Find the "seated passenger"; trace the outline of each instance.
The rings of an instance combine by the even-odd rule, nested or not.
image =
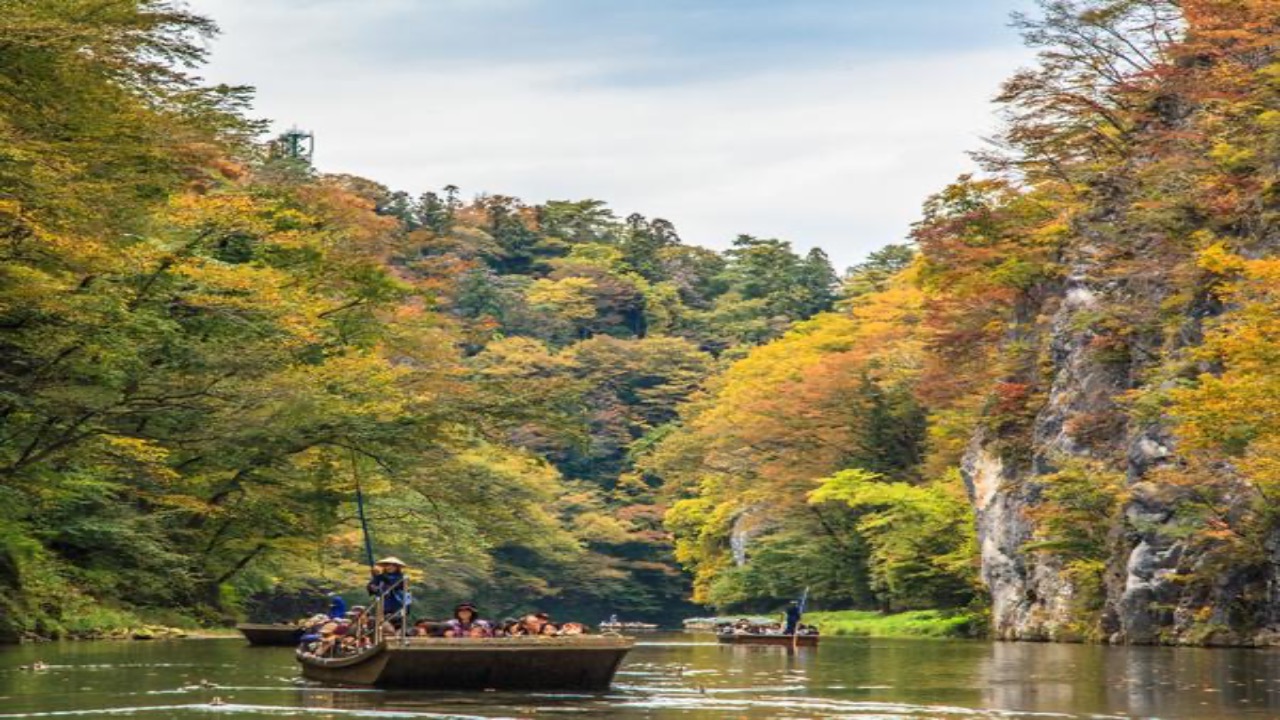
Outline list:
[[[547,622],[545,613],[539,613],[535,614],[531,613],[522,617],[518,625],[518,635],[540,635],[544,626]]]
[[[311,616],[303,620],[299,621],[298,625],[303,628],[307,632],[318,632],[319,628],[331,620],[326,614],[320,613]]]
[[[575,622],[565,622],[560,629],[560,634],[565,636],[585,634],[586,630],[585,626],[583,624]]]
[[[340,639],[336,633],[337,627],[337,623],[331,622],[324,625],[320,630],[320,640],[315,651],[316,655],[322,657],[331,657]]]
[[[328,597],[330,604],[328,615],[331,619],[340,619],[346,616],[347,608],[345,600],[338,593],[329,593]]]
[[[479,619],[476,606],[469,602],[464,602],[455,607],[453,618],[446,623],[445,637],[477,637],[473,630],[479,628],[484,634],[479,636],[488,637],[489,623]]]

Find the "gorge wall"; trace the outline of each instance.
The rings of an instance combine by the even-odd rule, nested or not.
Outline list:
[[[1280,638],[1280,540],[1274,496],[1279,476],[1276,408],[1278,306],[1280,78],[1276,57],[1280,12],[1274,2],[1197,0],[1179,3],[1155,1],[1125,4],[1083,3],[1098,13],[1053,6],[1044,21],[1022,21],[1031,45],[1043,48],[1040,67],[1011,80],[1003,97],[1014,123],[1005,140],[1018,151],[1014,164],[1036,188],[1066,188],[1060,243],[1054,244],[1044,277],[1024,287],[1002,336],[1003,384],[1026,391],[1020,416],[996,418],[990,405],[962,459],[963,476],[975,509],[983,581],[990,593],[993,635],[1003,639],[1230,645],[1275,644]]]
[[[1091,641],[1132,644],[1267,645],[1280,644],[1280,537],[1273,521],[1259,520],[1270,504],[1259,479],[1241,472],[1228,452],[1210,458],[1207,476],[1196,474],[1174,431],[1179,419],[1164,406],[1144,407],[1144,400],[1225,372],[1223,360],[1202,351],[1206,331],[1240,309],[1214,291],[1219,279],[1192,250],[1176,248],[1166,233],[1125,212],[1136,202],[1130,192],[1099,199],[1073,226],[1073,239],[1063,248],[1061,280],[1043,288],[1042,298],[1023,308],[1005,343],[1030,343],[1039,350],[1020,376],[1035,387],[1033,420],[1020,438],[980,429],[964,454],[963,475],[975,509],[983,579],[990,592],[993,635],[1008,640]],[[1241,222],[1237,217],[1226,224],[1252,234],[1233,237],[1232,244],[1257,263],[1274,259],[1280,240],[1271,221]],[[1094,547],[1081,548],[1076,541],[1053,542],[1065,532],[1046,530],[1042,519],[1056,512],[1081,524],[1093,524]],[[1127,173],[1121,181],[1134,191],[1142,181]],[[1199,222],[1213,226],[1224,219],[1205,216]]]

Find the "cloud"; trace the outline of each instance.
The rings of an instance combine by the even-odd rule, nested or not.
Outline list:
[[[286,125],[296,123],[317,133],[317,162],[323,170],[356,173],[414,193],[454,183],[468,192],[499,192],[534,201],[592,197],[606,200],[621,213],[637,212],[672,219],[688,242],[724,247],[739,232],[786,238],[802,248],[821,246],[843,265],[886,243],[902,240],[925,197],[971,166],[965,155],[994,124],[989,100],[1001,80],[1028,57],[1015,45],[957,41],[922,52],[877,49],[883,39],[862,46],[817,27],[832,5],[861,6],[861,12],[835,16],[845,35],[865,34],[868,14],[887,24],[879,34],[893,34],[895,11],[880,3],[796,2],[801,11],[770,14],[776,4],[745,0],[727,15],[723,3],[619,0],[616,4],[566,0],[474,0],[430,3],[431,13],[406,0],[326,1],[262,0],[252,3],[206,0],[194,6],[221,21],[227,32],[215,47],[211,77],[259,86],[259,112]],[[698,48],[697,11],[718,38],[725,22],[742,33],[708,48]],[[588,10],[602,5],[616,8],[606,19]],[[565,38],[588,30],[589,36],[567,48]],[[429,38],[451,33],[451,42],[433,45]],[[799,38],[810,38],[812,47],[792,51]],[[653,28],[674,23],[679,32],[659,33]],[[935,0],[916,0],[916,7],[941,7]],[[417,33],[423,38],[417,50],[409,40]]]

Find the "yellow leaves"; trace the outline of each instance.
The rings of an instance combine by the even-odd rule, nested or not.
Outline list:
[[[572,276],[559,280],[539,279],[527,290],[526,297],[531,304],[551,307],[567,319],[578,321],[594,319],[597,313],[594,295],[598,285],[589,278]]]
[[[1280,490],[1280,259],[1248,260],[1225,252],[1216,244],[1201,254],[1201,265],[1214,272],[1228,272],[1237,278],[1223,290],[1232,307],[1210,327],[1197,356],[1222,368],[1220,375],[1201,374],[1192,385],[1170,389],[1168,411],[1176,422],[1175,431],[1184,451],[1201,463],[1225,458],[1248,480],[1265,488],[1269,494]]]
[[[551,379],[565,375],[574,363],[567,355],[553,353],[538,340],[520,337],[511,337],[490,342],[474,360],[475,364],[485,376],[502,379]]]
[[[266,218],[266,211],[254,197],[232,191],[228,193],[199,194],[189,193],[177,194],[171,197],[164,215],[164,223],[176,229],[194,231],[207,234],[225,234],[235,232],[254,234],[264,234],[270,231],[271,227]]]
[[[808,494],[808,501],[812,504],[827,502],[845,502],[851,504],[857,504],[862,500],[881,478],[879,474],[861,469],[855,468],[840,472],[821,481],[819,487]]]
[[[105,440],[108,450],[135,462],[148,463],[163,462],[169,457],[169,450],[149,440],[139,438],[118,436],[110,436]]]
[[[1229,251],[1222,241],[1214,241],[1198,253],[1196,261],[1198,267],[1208,272],[1218,275],[1232,276],[1237,275],[1245,268],[1245,259]],[[1203,239],[1206,234],[1202,231],[1196,235]]]
[[[1226,171],[1235,173],[1252,171],[1255,166],[1256,156],[1253,150],[1243,147],[1237,147],[1225,142],[1220,142],[1215,144],[1209,153],[1209,157],[1215,161]]]
[[[177,480],[180,476],[168,466],[170,451],[162,445],[146,439],[113,435],[105,437],[101,443],[103,452],[111,457],[113,462],[128,469],[136,477],[146,477],[154,482],[166,485]]]
[[[572,518],[571,525],[574,536],[585,542],[605,544],[622,544],[632,539],[627,527],[617,519],[607,514],[600,512],[589,512],[576,515]]]

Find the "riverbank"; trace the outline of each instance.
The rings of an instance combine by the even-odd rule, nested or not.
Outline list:
[[[66,612],[56,619],[46,616],[40,618],[40,622],[30,622],[25,626],[14,623],[0,627],[0,644],[12,644],[66,640],[137,640],[200,639],[234,637],[238,634],[232,629],[203,626],[195,619],[174,611],[140,614],[136,612],[99,605],[85,604],[76,608],[74,612]]]
[[[804,622],[816,625],[824,635],[836,635],[870,637],[899,638],[923,637],[928,638],[973,638],[981,635],[983,624],[979,615],[970,612],[930,610],[914,611],[891,614],[883,614],[872,611],[846,610],[842,611],[814,612],[806,613]]]

